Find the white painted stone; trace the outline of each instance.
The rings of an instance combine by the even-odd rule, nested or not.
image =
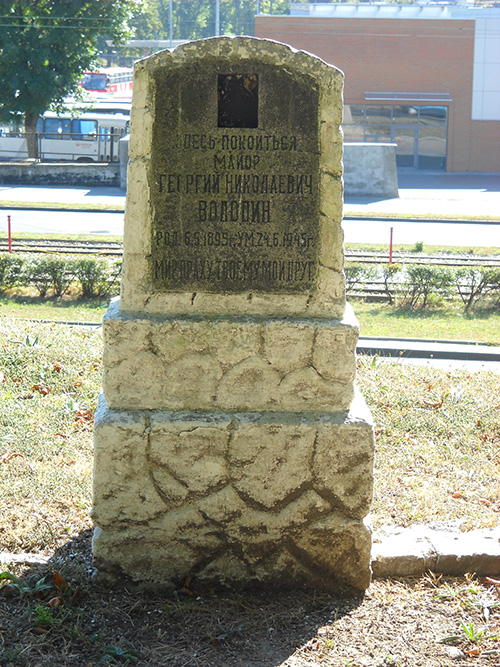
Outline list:
[[[187,44],[140,61],[135,67],[121,298],[112,303],[104,321],[103,392],[95,424],[94,522],[93,556],[100,580],[112,584],[126,579],[154,589],[178,587],[189,574],[197,584],[302,586],[333,590],[344,584],[363,590],[369,585],[371,533],[366,521],[372,494],[373,428],[368,408],[355,388],[357,322],[345,299],[342,238],[342,73],[318,59],[276,43],[243,37],[223,38]],[[254,105],[258,85],[255,127],[240,126],[239,109]],[[245,106],[225,105],[236,89],[245,97]]]

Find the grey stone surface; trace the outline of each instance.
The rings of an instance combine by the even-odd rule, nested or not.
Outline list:
[[[428,570],[449,575],[459,575],[469,572],[481,575],[500,576],[500,527],[462,532],[458,521],[447,525],[418,525],[405,528],[386,526],[375,532],[373,537],[372,558],[372,569],[375,577],[384,577],[421,575]]]
[[[369,584],[371,532],[363,521],[370,508],[372,494],[373,434],[370,412],[358,392],[349,413],[314,414],[220,413],[109,410],[102,395],[95,422],[94,521],[98,527],[93,544],[94,559],[102,580],[112,583],[124,574],[130,579],[168,587],[191,573],[199,580],[245,586],[257,581],[278,585],[307,584],[333,590],[340,583],[363,589]]]
[[[240,37],[203,40],[157,54],[136,64],[131,119],[130,157],[125,228],[121,308],[122,312],[236,314],[272,314],[341,318],[345,305],[342,240],[342,137],[340,133],[342,74],[319,59],[274,42]],[[221,89],[221,81],[230,78],[238,84],[241,100],[235,102],[235,118],[221,120],[221,103],[230,94]],[[242,123],[236,111],[247,107],[256,96],[258,112],[255,122]]]
[[[112,584],[125,577],[145,585],[172,587],[191,574],[202,582],[244,587],[249,585],[306,586],[330,590],[345,584],[361,590],[370,584],[371,531],[365,521],[372,499],[374,438],[371,414],[355,387],[358,323],[345,300],[342,234],[342,137],[340,133],[342,74],[318,59],[273,42],[240,37],[204,40],[136,63],[131,128],[121,299],[112,304],[104,321],[104,393],[95,419],[94,522],[93,557],[101,580]]]
[[[109,407],[115,409],[190,409],[300,411],[348,410],[354,395],[353,385],[356,369],[356,343],[358,336],[358,325],[352,309],[348,305],[342,320],[279,318],[262,320],[221,316],[204,319],[141,316],[131,317],[119,311],[119,301],[114,301],[104,319],[104,370],[103,385]]]

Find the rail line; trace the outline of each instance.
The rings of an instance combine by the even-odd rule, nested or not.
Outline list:
[[[90,241],[66,239],[28,239],[18,240],[12,239],[12,251],[18,253],[80,254],[88,255],[121,256],[123,252],[122,242],[102,241]],[[459,266],[478,265],[495,267],[500,265],[500,255],[487,255],[481,256],[469,253],[451,254],[440,253],[436,254],[400,252],[394,251],[392,257],[393,263],[430,264],[444,266]],[[389,260],[389,252],[375,252],[361,251],[349,249],[345,251],[345,257],[347,261],[371,264],[387,264]],[[9,249],[7,239],[0,239],[0,252],[5,252]]]
[[[81,254],[113,256],[121,256],[123,252],[123,247],[121,242],[100,241],[88,241],[65,239],[28,239],[18,240],[12,239],[12,251],[18,253],[38,253],[61,254]],[[8,241],[4,239],[0,239],[0,252],[6,252],[8,249]]]

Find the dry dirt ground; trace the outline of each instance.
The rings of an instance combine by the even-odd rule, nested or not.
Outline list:
[[[25,568],[10,566],[6,569],[17,574],[18,582],[6,578],[0,584],[0,667],[19,665],[31,667],[91,667],[106,664],[189,667],[264,667],[375,666],[500,665],[500,581],[476,579],[473,575],[452,579],[429,574],[422,578],[393,581],[376,580],[363,596],[327,595],[311,591],[278,592],[270,590],[235,592],[197,589],[196,581],[187,581],[175,593],[147,595],[139,590],[110,591],[94,585],[91,579],[90,532],[86,531],[57,552],[47,565]],[[41,582],[47,584],[47,590],[35,591]]]

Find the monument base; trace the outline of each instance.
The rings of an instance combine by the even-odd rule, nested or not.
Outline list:
[[[332,591],[344,584],[362,590],[370,585],[371,532],[363,520],[369,510],[372,494],[373,438],[372,416],[358,391],[348,412],[319,413],[111,410],[102,395],[95,422],[95,458],[93,519],[96,525],[93,543],[94,561],[100,581],[112,584],[125,578],[150,587],[178,587],[189,574],[200,583],[242,587],[258,584],[287,587],[305,586]]]

